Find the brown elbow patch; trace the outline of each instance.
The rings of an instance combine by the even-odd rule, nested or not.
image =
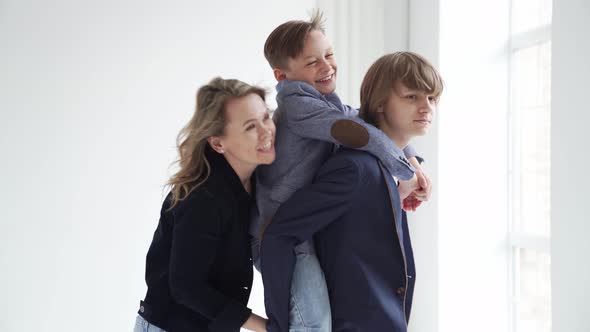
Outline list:
[[[369,141],[369,134],[366,128],[355,122],[351,120],[339,120],[334,123],[331,128],[331,134],[340,144],[346,147],[358,149],[367,145]]]

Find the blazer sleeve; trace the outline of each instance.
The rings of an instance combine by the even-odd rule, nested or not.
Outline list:
[[[208,278],[211,267],[216,256],[216,250],[220,241],[222,220],[214,200],[202,193],[194,192],[197,197],[191,197],[191,204],[186,204],[184,209],[175,214],[173,237],[171,248],[169,274],[170,274],[169,283],[171,294],[177,302],[210,319],[209,330],[216,331],[238,330],[250,316],[251,310],[237,301],[227,297],[208,283]]]
[[[345,213],[354,201],[354,197],[359,191],[360,182],[362,178],[361,169],[353,161],[335,157],[327,161],[319,171],[313,184],[298,191],[279,208],[272,221],[266,230],[262,239],[261,256],[261,269],[264,286],[264,292],[266,312],[269,319],[267,326],[268,332],[287,332],[289,327],[289,304],[290,288],[295,262],[294,248],[299,244],[311,240],[313,235],[336,220]]]
[[[409,145],[403,150],[405,157],[409,159],[409,158],[416,157],[418,161],[420,164],[424,162],[424,158],[418,155],[417,151],[415,150],[413,146]]]
[[[415,171],[406,158],[402,150],[398,148],[394,142],[380,130],[355,116],[350,116],[353,112],[349,106],[345,107],[346,111],[342,111],[324,99],[307,90],[305,86],[301,84],[300,88],[282,97],[280,106],[284,111],[284,117],[288,128],[298,136],[315,139],[369,152],[381,160],[387,169],[394,175],[403,180],[411,179]]]

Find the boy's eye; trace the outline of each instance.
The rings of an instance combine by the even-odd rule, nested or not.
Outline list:
[[[429,101],[434,102],[436,101],[436,98],[434,96],[430,96],[428,97]]]
[[[246,131],[249,131],[255,128],[255,125],[252,124],[246,127]]]
[[[416,100],[417,96],[415,95],[409,95],[407,96],[406,97],[406,98],[412,100]]]
[[[333,57],[334,54],[332,53],[330,53],[326,55],[326,58],[330,58]]]
[[[317,62],[318,61],[313,61],[308,63],[307,62],[307,66],[311,66],[316,64]]]
[[[265,122],[266,121],[270,119],[270,114],[268,113],[266,113],[264,117]]]

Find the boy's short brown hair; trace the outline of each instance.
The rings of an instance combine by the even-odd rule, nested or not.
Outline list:
[[[361,85],[360,94],[361,107],[358,115],[365,121],[376,126],[377,123],[375,115],[378,108],[384,105],[394,88],[396,82],[400,82],[410,89],[427,92],[435,97],[437,103],[442,93],[444,84],[438,70],[423,57],[418,54],[411,52],[396,52],[383,56],[373,63],[365,75]]]
[[[309,21],[294,20],[285,22],[273,30],[266,40],[264,48],[264,54],[272,69],[287,69],[288,65],[288,58],[294,58],[300,55],[303,50],[305,41],[309,33],[314,30],[318,30],[324,33],[323,20],[323,14],[318,10],[314,10]]]

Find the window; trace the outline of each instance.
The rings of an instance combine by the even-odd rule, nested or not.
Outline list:
[[[551,332],[550,231],[550,154],[551,38],[551,0],[512,0],[510,47],[510,64],[511,68],[510,83],[511,104],[509,113],[509,170],[509,207],[511,258],[511,326],[513,332]]]

